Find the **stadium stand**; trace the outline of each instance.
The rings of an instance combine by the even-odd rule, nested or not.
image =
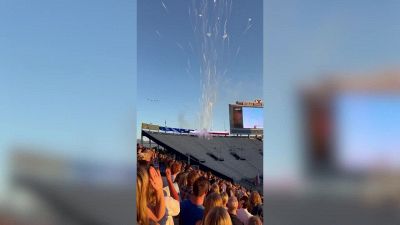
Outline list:
[[[192,135],[173,134],[157,132],[142,131],[142,135],[147,137],[151,140],[172,152],[183,158],[187,158],[190,154],[191,159],[198,163],[206,169],[216,172],[225,176],[236,182],[252,179],[262,174],[262,150],[263,144],[260,140],[243,137],[229,136],[227,137],[215,136],[208,140]]]

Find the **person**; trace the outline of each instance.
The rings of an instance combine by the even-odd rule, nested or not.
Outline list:
[[[220,192],[219,187],[217,183],[214,183],[211,185],[210,194],[212,193],[216,193],[220,194]]]
[[[137,223],[140,225],[149,225],[149,220],[147,214],[147,202],[149,179],[147,170],[143,167],[138,166],[137,171],[136,192],[136,197],[137,217]]]
[[[260,217],[256,216],[252,216],[252,218],[251,216],[248,222],[248,225],[262,225],[262,221],[261,221]]]
[[[169,173],[171,174],[169,175],[174,188],[177,194],[179,195],[179,186],[177,182],[177,176],[180,172],[181,168],[181,164],[178,162],[173,162],[172,164],[171,162],[171,167],[167,167],[166,170],[166,174],[168,169]],[[173,196],[172,195],[168,176],[166,175],[167,176],[163,177],[163,182],[164,190],[168,196],[169,195],[170,195],[179,201],[179,199],[178,199]]]
[[[202,221],[198,221],[196,224],[196,225],[200,225],[204,224],[205,218],[209,212],[213,207],[219,206],[223,206],[222,203],[222,199],[220,195],[221,194],[216,193],[212,193],[208,195],[205,200],[204,205],[205,208],[203,217]]]
[[[212,208],[208,214],[205,219],[204,225],[232,225],[232,223],[229,215],[227,211],[224,207],[217,207],[219,206]]]
[[[220,188],[221,192],[225,192],[227,187],[224,181],[222,180],[220,180],[219,185],[220,183]]]
[[[225,192],[224,191],[221,195],[223,203],[223,207],[226,209],[227,209],[226,204],[227,206],[228,198],[229,198],[227,193]]]
[[[147,205],[147,213],[149,218],[152,222],[157,223],[164,217],[166,209],[165,203],[164,196],[162,181],[160,173],[160,171],[155,169],[154,167],[150,166],[148,170],[149,175],[150,179],[149,178],[150,184],[148,189],[149,191]]]
[[[228,212],[231,219],[233,225],[243,225],[245,224],[241,221],[239,219],[237,216],[238,202],[237,198],[235,196],[231,196],[228,201],[227,208],[228,206]]]
[[[178,174],[176,178],[176,180],[178,184],[179,187],[182,187],[187,186],[187,178],[188,174],[187,172],[183,172],[183,173]],[[180,193],[181,197],[182,195],[182,190]]]
[[[249,211],[252,215],[261,217],[262,219],[263,215],[262,202],[260,194],[256,191],[253,191],[250,195],[249,202],[250,200],[250,204]]]
[[[249,224],[248,223],[249,218],[252,216],[249,212],[248,209],[248,197],[246,196],[242,196],[242,198],[240,200],[240,207],[237,212],[237,216],[241,222],[242,221],[245,225]]]
[[[207,179],[203,177],[200,177],[194,182],[193,187],[193,193],[190,197],[190,198],[185,200],[181,202],[180,207],[180,211],[179,224],[190,225],[195,225],[197,221],[203,220],[202,219],[204,213],[204,209],[203,205],[205,197],[206,196],[209,189],[209,183]]]
[[[160,220],[159,224],[162,225],[174,225],[173,215],[174,216],[175,216],[179,215],[180,211],[179,195],[178,195],[172,182],[171,170],[168,167],[166,170],[166,177],[167,181],[170,192],[167,193],[164,189],[164,198],[166,209],[166,211],[164,217]]]
[[[182,195],[181,193],[181,195],[182,199],[186,199],[189,198],[192,193],[193,189],[193,183],[194,183],[196,179],[200,177],[197,171],[192,170],[188,175],[187,178],[187,185],[181,188]]]

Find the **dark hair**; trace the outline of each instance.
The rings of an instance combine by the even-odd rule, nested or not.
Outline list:
[[[199,178],[199,174],[195,171],[190,171],[192,172],[189,172],[187,179],[187,184],[189,187],[194,185],[195,181]]]
[[[194,182],[193,187],[193,194],[198,197],[208,193],[209,187],[209,181],[204,177],[200,177]]]
[[[247,209],[249,205],[248,198],[247,196],[242,196],[240,200],[240,201],[244,202],[242,204],[242,208]]]

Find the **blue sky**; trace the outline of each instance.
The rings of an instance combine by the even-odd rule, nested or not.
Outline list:
[[[138,4],[138,120],[138,124],[145,122],[162,125],[167,121],[167,126],[197,129],[199,125],[200,95],[201,97],[199,66],[199,61],[196,50],[191,52],[190,44],[196,49],[198,44],[193,33],[188,10],[191,1],[182,0],[172,1],[141,1]],[[219,90],[214,111],[212,130],[229,130],[229,115],[228,104],[233,103],[238,100],[254,100],[262,97],[262,1],[233,1],[231,17],[228,21],[228,32],[231,38],[231,46],[232,54],[229,62],[222,66],[228,69],[226,76],[219,81]],[[249,18],[251,18],[252,27],[244,34]],[[234,56],[239,45],[241,50],[236,58]],[[190,63],[190,73],[186,71],[189,59]],[[163,7],[162,2],[166,5],[167,10]],[[148,101],[151,99],[160,101]]]
[[[17,144],[24,144],[75,157],[115,161],[127,161],[132,154],[135,132],[134,128],[136,96],[136,8],[135,1],[126,0],[116,1],[55,1],[51,0],[35,1],[15,1],[1,0],[0,5],[0,118],[1,122],[0,137],[1,166],[7,151]]]
[[[386,166],[399,166],[400,160],[399,150],[400,146],[399,136],[400,132],[400,95],[388,94],[375,95],[347,93],[338,97],[335,105],[336,111],[334,115],[335,119],[338,123],[335,129],[336,138],[338,146],[337,162],[347,170],[370,169],[376,165],[376,160],[385,160]]]
[[[248,107],[244,107],[242,108],[243,116],[243,127],[246,128],[254,128],[255,125],[258,128],[262,128],[263,126],[263,121],[264,117],[262,108],[254,108]]]
[[[306,82],[317,81],[328,77],[333,73],[339,72],[352,73],[362,76],[371,72],[378,72],[382,69],[398,68],[400,63],[400,13],[400,2],[392,0],[384,1],[328,1],[306,0],[268,0],[264,6],[264,100],[265,104],[264,113],[265,117],[264,124],[265,145],[264,150],[264,174],[272,179],[285,177],[289,179],[301,177],[304,166],[302,159],[304,152],[302,140],[300,112],[297,89]]]

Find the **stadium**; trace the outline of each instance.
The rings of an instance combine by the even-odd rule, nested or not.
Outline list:
[[[156,169],[164,181],[162,185],[166,199],[171,198],[180,206],[180,213],[168,215],[169,219],[175,224],[187,224],[191,223],[186,217],[185,204],[196,204],[196,183],[205,178],[208,187],[204,193],[204,208],[214,192],[220,194],[240,202],[242,210],[250,196],[258,195],[260,199],[257,207],[260,208],[262,196],[263,166],[263,102],[257,99],[249,102],[237,101],[233,104],[228,105],[230,131],[209,131],[186,128],[176,128],[147,123],[142,123],[137,147],[138,169],[138,180],[142,179],[139,174],[140,168],[147,168],[151,178],[151,168]],[[262,218],[262,208],[253,214]],[[229,203],[226,202],[220,206],[228,207]],[[163,205],[159,201],[156,205]],[[170,184],[165,180],[171,180]],[[142,193],[139,188],[138,194]]]
[[[263,153],[262,132],[262,128],[253,128],[258,125],[248,125],[253,118],[249,118],[253,112],[241,113],[242,111],[262,111],[262,101],[257,100],[253,103],[239,102],[229,105],[230,112],[231,132],[208,132],[208,137],[203,138],[199,137],[200,133],[192,129],[178,128],[174,128],[144,123],[142,123],[141,137],[140,141],[143,146],[146,138],[147,140],[147,147],[170,153],[178,160],[187,161],[189,165],[194,165],[205,171],[211,171],[222,178],[262,191],[262,157]],[[238,109],[240,110],[239,118],[232,117],[235,113],[233,112]],[[262,121],[262,117],[258,118],[258,122]],[[243,122],[247,125],[242,126]]]

